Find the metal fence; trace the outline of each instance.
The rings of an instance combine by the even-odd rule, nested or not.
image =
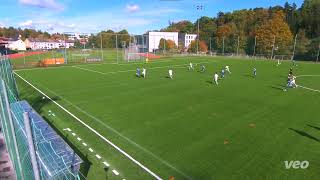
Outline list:
[[[45,46],[41,40],[32,40],[40,45],[30,51],[22,52],[17,55],[9,55],[15,68],[67,64],[90,63],[121,63],[133,61],[143,61],[147,59],[161,58],[179,55],[192,55],[199,54],[203,55],[230,56],[242,56],[272,59],[285,59],[294,60],[292,59],[319,61],[320,52],[320,40],[306,43],[304,39],[296,35],[292,42],[283,43],[280,37],[273,36],[267,41],[263,41],[256,37],[244,37],[236,35],[232,35],[227,37],[206,37],[200,36],[188,40],[184,37],[188,34],[167,33],[136,35],[102,32],[97,34],[91,33],[81,36],[77,39],[71,39],[65,34],[63,42],[59,41],[58,45],[54,45],[47,42]],[[73,42],[72,46],[69,42]]]
[[[75,153],[42,118],[26,101],[20,101],[17,95],[17,88],[13,74],[12,67],[9,60],[3,57],[0,57],[0,119],[1,131],[3,132],[6,145],[8,151],[15,170],[17,179],[37,179],[79,179],[79,175],[80,163],[83,161]]]

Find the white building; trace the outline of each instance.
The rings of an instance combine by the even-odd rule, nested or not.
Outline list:
[[[149,32],[148,36],[147,47],[149,52],[153,52],[159,49],[159,45],[160,41],[162,38],[168,40],[173,40],[178,47],[178,32]]]
[[[179,42],[182,42],[183,43],[185,48],[188,48],[192,41],[196,40],[197,38],[197,34],[181,34],[179,37]]]
[[[52,49],[67,48],[74,47],[74,42],[68,41],[65,42],[61,40],[57,41],[47,40],[42,40],[26,39],[25,42],[25,44],[28,49],[35,50],[48,50]]]
[[[20,39],[14,40],[9,40],[7,46],[6,44],[6,48],[13,50],[24,51],[26,50],[26,46],[24,42],[19,38]]]

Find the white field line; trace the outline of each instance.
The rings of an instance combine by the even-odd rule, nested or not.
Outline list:
[[[135,159],[130,155],[103,136],[94,129],[85,123],[80,119],[62,106],[40,90],[34,86],[29,82],[22,77],[16,73],[14,71],[14,74],[18,76],[21,79],[44,96],[50,100],[59,107],[86,127],[102,139],[113,147],[129,159],[147,172],[155,178],[159,180],[162,180],[162,178],[160,177],[145,166]]]
[[[187,179],[192,179],[192,178],[181,171],[166,161],[162,159],[150,151],[146,149],[140,145],[123,135],[119,132],[108,125],[104,123],[99,119],[85,111],[71,102],[51,90],[47,88],[45,88],[47,91],[58,97],[62,100],[66,102],[72,106],[76,109],[94,120],[114,133],[124,139],[128,142],[135,146],[141,150],[148,154],[170,168],[174,170]]]
[[[320,77],[320,75],[300,75],[295,77],[298,77],[296,78],[301,77]]]
[[[315,89],[307,87],[300,85],[298,85],[298,87],[302,87],[301,88],[316,92],[319,92],[320,94],[320,90]],[[320,75],[300,75],[295,77],[298,77],[296,78],[301,77],[320,77]]]
[[[105,75],[105,73],[98,71],[97,71],[90,69],[80,67],[76,66],[71,66],[75,68],[76,68],[87,71],[92,72],[93,72]]]
[[[131,70],[118,71],[108,72],[103,72],[90,69],[86,68],[84,68],[77,66],[72,66],[72,67],[80,69],[87,71],[93,72],[105,75],[110,74],[122,73],[127,72],[133,72],[137,71],[135,69]],[[179,68],[188,68],[186,67],[190,64],[180,64],[178,65],[172,65],[162,66],[147,68],[147,70],[166,68],[174,67]],[[200,62],[198,63],[196,64],[204,64],[213,63],[211,62]]]
[[[319,92],[320,94],[320,90],[315,89],[307,87],[300,85],[297,86],[300,87],[304,89],[311,90],[309,91]]]

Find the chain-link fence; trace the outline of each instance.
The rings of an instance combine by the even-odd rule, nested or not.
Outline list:
[[[142,61],[180,55],[201,55],[234,56],[275,59],[293,60],[291,59],[302,60],[318,61],[320,50],[320,37],[308,42],[298,35],[291,41],[285,40],[281,37],[271,36],[267,39],[263,39],[253,36],[230,35],[226,37],[205,37],[201,36],[198,38],[196,34],[184,34],[176,32],[152,32],[142,35],[132,35],[125,33],[124,34],[118,33],[102,32],[95,34],[86,33],[88,34],[76,38],[66,35],[63,36],[63,40],[52,41],[36,40],[28,40],[27,47],[31,50],[15,54],[9,55],[15,68],[42,66],[49,66],[63,64],[96,63],[122,63],[134,61]]]
[[[26,179],[30,180],[35,179],[79,179],[79,174],[80,164],[82,161],[79,157],[54,131],[30,105],[25,101],[20,101],[17,95],[17,88],[13,74],[12,67],[9,60],[3,57],[0,57],[0,120],[1,130],[4,136],[7,150],[8,151],[15,170],[17,179]]]

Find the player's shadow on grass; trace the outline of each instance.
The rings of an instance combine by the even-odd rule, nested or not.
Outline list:
[[[315,141],[320,142],[320,140],[317,138],[303,131],[297,130],[292,128],[287,128],[292,131],[293,131],[298,134],[302,136],[306,137]]]
[[[244,74],[243,76],[245,77],[254,78],[254,76],[250,74]]]
[[[320,131],[320,127],[318,127],[311,125],[307,124],[307,126],[308,126],[315,129]]]
[[[278,90],[282,90],[282,92],[284,88],[285,90],[286,86],[282,85],[277,85],[279,86],[272,85],[271,88]]]

